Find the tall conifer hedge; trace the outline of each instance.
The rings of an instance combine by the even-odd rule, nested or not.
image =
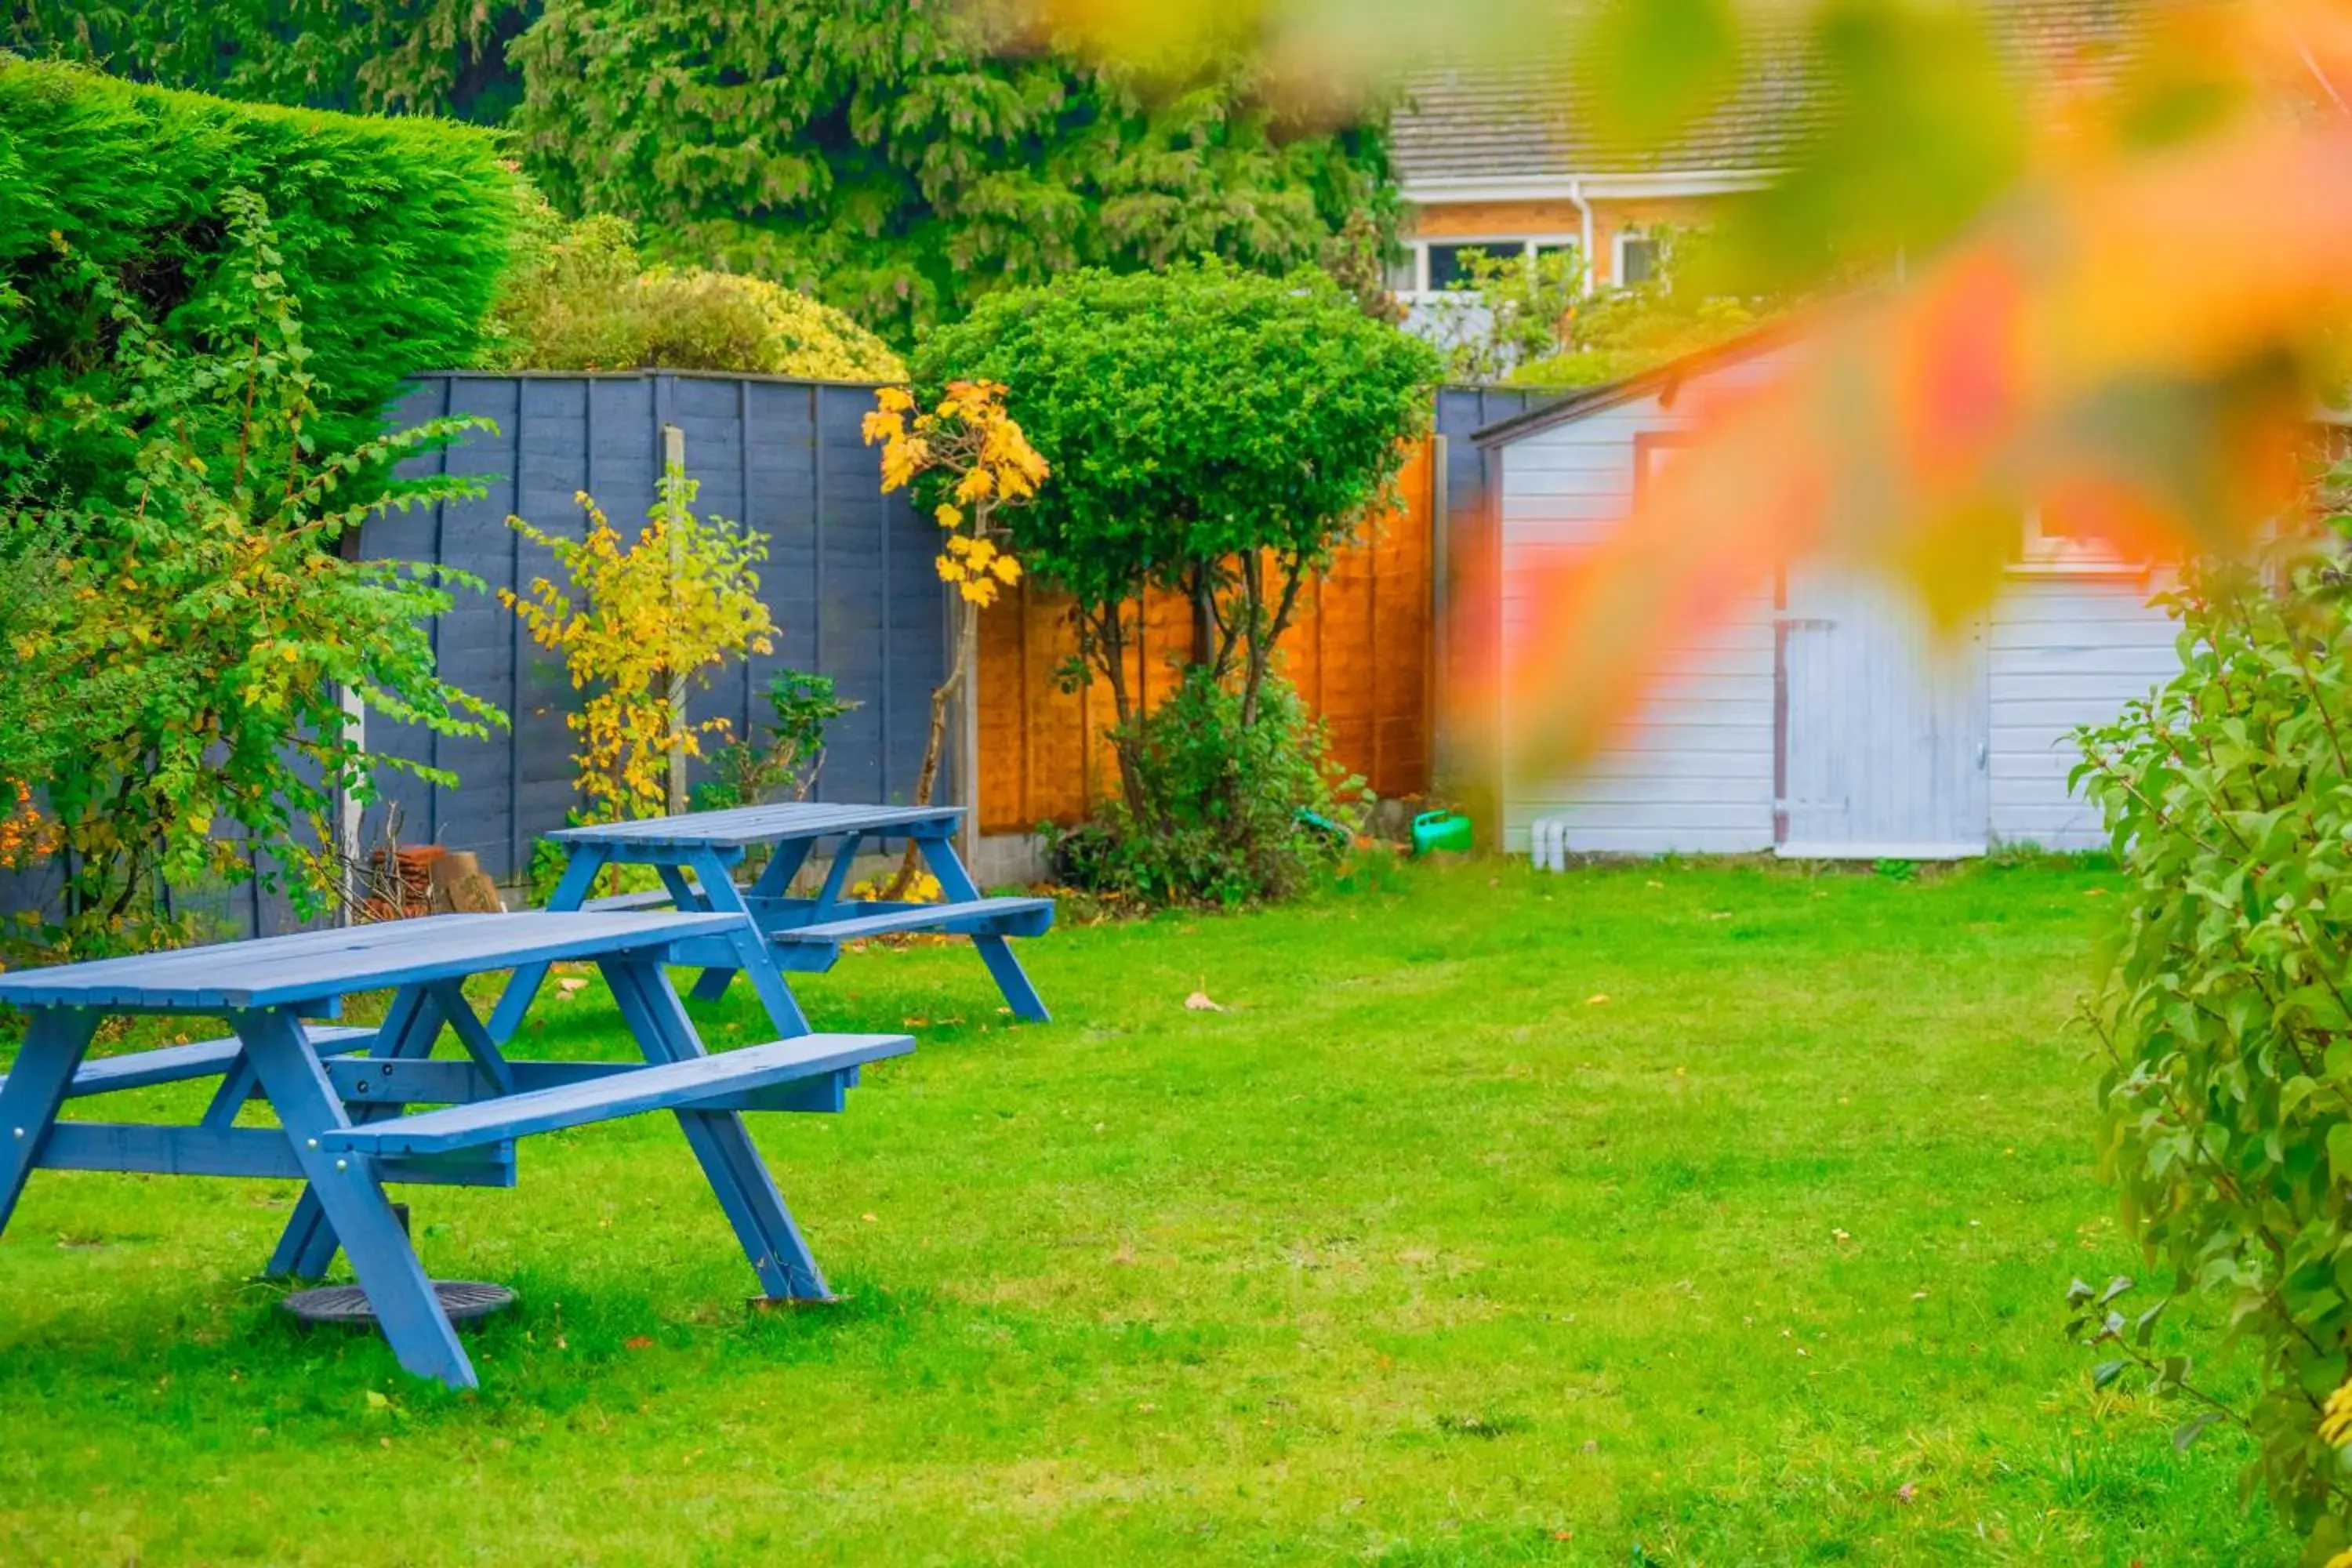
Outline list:
[[[499,162],[495,139],[482,130],[425,118],[373,119],[240,103],[134,84],[68,65],[0,58],[0,498],[84,493],[107,484],[121,458],[102,442],[60,441],[57,418],[82,396],[110,403],[110,323],[61,263],[58,237],[108,270],[170,338],[194,342],[217,319],[217,283],[228,249],[225,204],[232,191],[251,190],[266,203],[276,238],[277,266],[299,310],[320,414],[314,434],[320,451],[341,451],[366,442],[405,375],[468,363],[504,265],[517,211],[515,178]]]

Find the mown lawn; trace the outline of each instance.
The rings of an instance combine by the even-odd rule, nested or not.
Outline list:
[[[846,1304],[751,1317],[751,1276],[673,1124],[647,1119],[530,1142],[516,1192],[411,1191],[428,1266],[519,1287],[524,1311],[472,1339],[483,1389],[457,1397],[403,1377],[376,1341],[285,1328],[255,1274],[292,1198],[290,1185],[39,1174],[0,1248],[0,1563],[1046,1563],[1369,1561],[1387,1563],[2281,1563],[2292,1543],[2234,1500],[2243,1446],[2224,1433],[2176,1455],[2169,1411],[2090,1393],[2084,1360],[2058,1333],[2066,1283],[2132,1267],[2090,1166],[2090,1068],[2063,1034],[2108,883],[2084,870],[1994,867],[1912,880],[1745,866],[1609,868],[1558,878],[1466,864],[1378,871],[1282,911],[1064,929],[1024,948],[1057,1023],[1010,1028],[968,948],[864,952],[803,989],[820,1027],[914,1029],[919,1052],[870,1072],[845,1116],[755,1120],[777,1175]],[[609,1003],[596,987],[541,1005],[531,1051],[625,1054]],[[702,1017],[715,1044],[758,1027],[740,990]],[[131,1097],[194,1111],[200,1089]]]

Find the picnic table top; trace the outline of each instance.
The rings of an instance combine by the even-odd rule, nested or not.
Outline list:
[[[955,823],[962,814],[957,806],[895,806],[827,803],[793,802],[700,812],[561,829],[547,836],[560,843],[696,847],[740,847],[754,844],[832,837],[853,832],[876,833],[923,824]]]
[[[22,1006],[122,1006],[188,1012],[223,1011],[321,1001],[359,991],[467,976],[512,965],[593,958],[662,946],[683,938],[717,934],[734,929],[742,918],[734,914],[531,911],[504,914],[452,914],[268,938],[0,973],[0,1000]]]

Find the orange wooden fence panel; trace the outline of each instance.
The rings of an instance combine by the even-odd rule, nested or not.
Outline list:
[[[1359,542],[1340,553],[1328,578],[1307,590],[1293,625],[1281,642],[1278,667],[1328,726],[1334,758],[1385,797],[1426,793],[1433,755],[1432,571],[1433,466],[1426,442],[1409,461],[1401,479],[1402,508],[1368,527]],[[980,821],[982,832],[1014,832],[1083,820],[1117,784],[1116,765],[1104,735],[1115,718],[1108,686],[1061,690],[1056,676],[1076,654],[1065,598],[1031,588],[1025,581],[981,617],[979,685]],[[1140,641],[1129,664],[1129,687],[1153,706],[1175,689],[1191,646],[1191,608],[1179,595],[1156,593],[1148,596]]]

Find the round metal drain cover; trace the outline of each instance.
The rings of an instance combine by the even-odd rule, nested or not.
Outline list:
[[[364,1289],[355,1285],[314,1288],[292,1293],[280,1300],[279,1307],[304,1323],[373,1329],[378,1320]],[[462,1324],[512,1309],[518,1302],[517,1294],[508,1287],[481,1281],[437,1280],[432,1283],[442,1307],[454,1324]]]

